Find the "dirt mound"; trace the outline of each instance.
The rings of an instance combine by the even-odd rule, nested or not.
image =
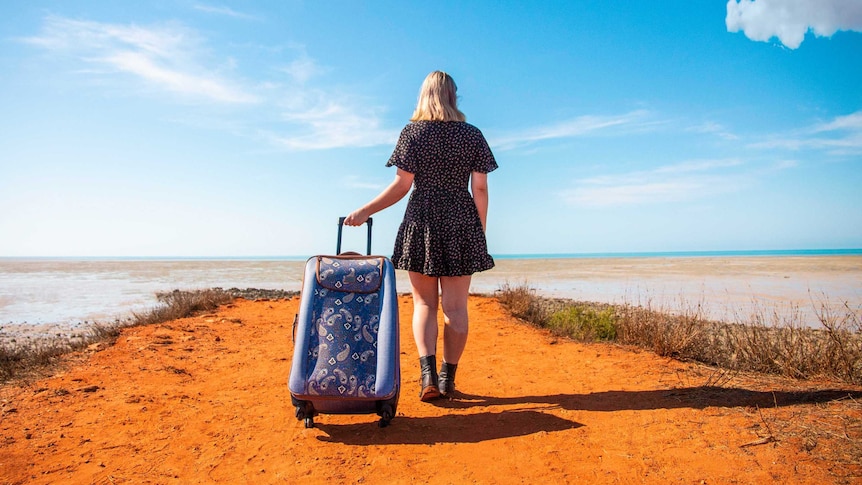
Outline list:
[[[296,483],[652,483],[848,483],[860,477],[858,455],[860,408],[853,401],[841,399],[860,390],[837,386],[736,377],[728,383],[710,369],[604,344],[585,345],[558,339],[510,318],[493,298],[470,298],[471,338],[458,372],[459,398],[430,404],[418,402],[418,360],[410,334],[411,299],[400,297],[403,385],[397,417],[389,428],[377,428],[377,416],[319,416],[312,430],[294,418],[286,383],[292,354],[291,325],[299,300],[239,301],[210,314],[150,326],[126,329],[113,347],[95,346],[55,377],[1,389],[0,400],[0,483]]]

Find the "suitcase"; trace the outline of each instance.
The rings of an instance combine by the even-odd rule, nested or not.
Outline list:
[[[314,417],[319,414],[379,414],[379,427],[386,427],[395,416],[400,390],[400,353],[399,320],[394,268],[389,258],[371,255],[371,219],[367,221],[368,241],[366,256],[355,253],[341,253],[343,216],[339,221],[336,255],[320,255],[310,258],[306,264],[300,297],[300,307],[294,323],[294,351],[288,384],[297,419],[304,422],[306,428],[314,427]]]

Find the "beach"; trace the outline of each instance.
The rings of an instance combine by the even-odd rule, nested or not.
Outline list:
[[[668,311],[689,311],[697,306],[705,317],[727,321],[744,320],[757,311],[791,313],[795,307],[806,325],[816,326],[818,309],[823,302],[839,312],[845,304],[858,311],[862,306],[862,256],[856,255],[805,256],[642,257],[570,258],[497,258],[495,269],[474,275],[471,292],[490,295],[505,285],[528,285],[544,296],[608,303],[645,305]],[[26,331],[49,335],[68,334],[92,322],[110,323],[157,305],[156,292],[213,288],[257,288],[299,291],[305,262],[301,259],[32,259],[0,258],[0,339]],[[405,272],[397,271],[398,292],[409,292],[409,281]]]
[[[507,281],[514,285],[525,281],[541,295],[607,303],[641,305],[676,312],[689,310],[700,305],[705,317],[725,321],[744,320],[754,312],[761,311],[787,313],[797,307],[804,323],[816,326],[816,313],[822,304],[827,304],[834,311],[840,311],[846,303],[855,310],[862,309],[862,256],[846,256],[769,256],[620,258],[528,259],[498,260],[496,269],[474,277],[474,286],[489,288]]]

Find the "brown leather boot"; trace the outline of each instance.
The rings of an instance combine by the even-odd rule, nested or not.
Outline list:
[[[430,401],[440,396],[440,392],[438,386],[438,378],[436,370],[436,359],[434,354],[428,356],[420,357],[420,366],[421,370],[420,385],[420,400],[424,402]]]
[[[454,394],[455,388],[455,375],[457,367],[457,364],[451,364],[444,361],[441,366],[441,369],[439,374],[438,387],[440,393],[444,396],[449,397]]]

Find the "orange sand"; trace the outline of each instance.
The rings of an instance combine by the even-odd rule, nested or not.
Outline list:
[[[316,428],[306,429],[295,419],[286,385],[292,353],[291,325],[299,300],[253,302],[241,300],[210,314],[152,326],[126,329],[113,347],[98,346],[72,360],[65,370],[51,378],[0,388],[0,483],[471,483],[850,483],[862,475],[859,467],[840,463],[840,442],[793,432],[811,426],[838,426],[829,422],[810,423],[815,408],[819,416],[840,414],[845,433],[859,433],[860,409],[832,400],[859,390],[837,384],[835,392],[822,390],[825,385],[739,377],[721,388],[704,386],[717,375],[709,369],[611,345],[576,343],[558,339],[509,317],[494,298],[470,297],[471,337],[458,373],[459,399],[428,404],[417,401],[418,360],[410,335],[411,298],[400,297],[403,385],[398,414],[388,429],[377,428],[377,416],[318,416]]]

